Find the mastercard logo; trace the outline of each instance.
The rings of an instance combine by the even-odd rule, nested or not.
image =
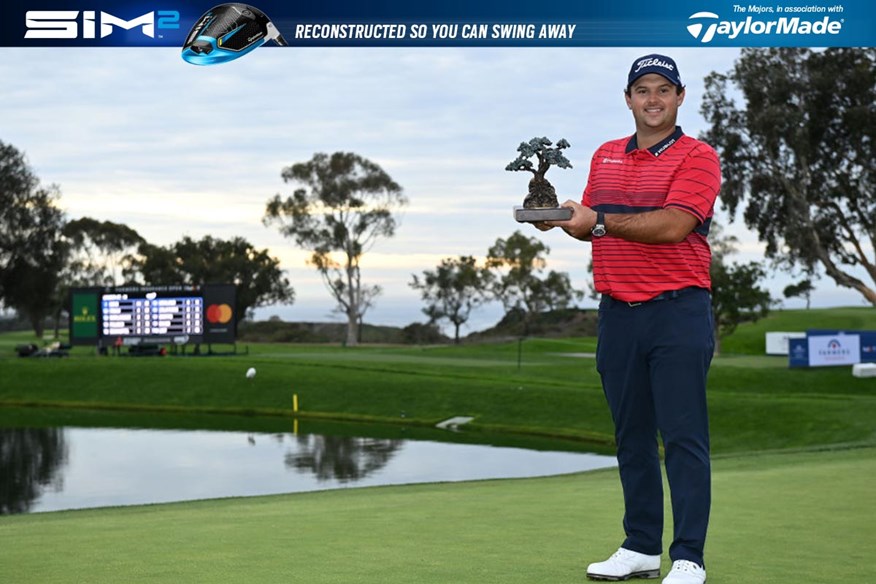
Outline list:
[[[233,315],[233,310],[228,304],[212,304],[206,308],[206,318],[209,323],[216,324],[224,324],[229,322]]]

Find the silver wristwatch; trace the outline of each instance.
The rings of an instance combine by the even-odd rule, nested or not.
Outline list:
[[[591,235],[594,237],[603,237],[606,233],[605,220],[605,216],[604,212],[599,211],[601,212],[597,212],[597,217],[595,225],[591,228]]]

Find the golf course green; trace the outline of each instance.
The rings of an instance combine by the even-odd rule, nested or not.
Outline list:
[[[0,582],[29,582],[583,582],[586,564],[612,553],[622,539],[620,485],[614,470],[557,477],[355,489],[290,495],[0,517]],[[0,425],[112,424],[115,417],[127,426],[224,428],[272,431],[296,417],[303,422],[339,420],[426,429],[451,416],[473,416],[466,435],[523,437],[585,449],[610,449],[613,433],[594,364],[595,338],[533,339],[434,347],[253,344],[236,356],[144,358],[99,357],[81,346],[65,359],[18,359],[13,348],[31,337],[25,333],[0,334]],[[876,312],[871,307],[779,312],[756,323],[743,325],[725,341],[710,374],[709,400],[714,462],[714,506],[707,555],[709,583],[869,582],[868,558],[876,540],[870,528],[876,479],[876,379],[852,377],[849,367],[788,370],[786,358],[763,355],[764,331],[816,328],[876,329]],[[251,366],[258,372],[251,380],[244,375]]]

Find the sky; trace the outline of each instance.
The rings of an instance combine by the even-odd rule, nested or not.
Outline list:
[[[409,287],[413,275],[434,269],[443,258],[472,255],[482,259],[491,245],[519,230],[549,246],[548,269],[568,272],[575,287],[588,292],[589,244],[573,240],[558,230],[543,233],[513,220],[512,210],[525,197],[530,174],[504,171],[520,143],[536,136],[568,140],[572,169],[552,168],[547,175],[561,198],[579,200],[587,178],[590,155],[602,142],[631,134],[635,126],[621,94],[631,62],[643,54],[660,51],[675,58],[688,91],[678,121],[686,133],[695,136],[707,127],[700,113],[704,77],[712,71],[729,72],[740,49],[698,48],[284,48],[265,46],[236,61],[203,68],[183,62],[178,48],[0,48],[0,100],[4,110],[0,140],[21,150],[44,184],[57,184],[61,193],[59,204],[69,219],[87,217],[127,224],[153,244],[168,245],[184,237],[242,237],[278,259],[297,295],[293,305],[258,308],[257,320],[276,316],[288,321],[343,321],[316,270],[306,263],[310,254],[261,221],[267,201],[277,193],[285,197],[294,189],[280,178],[283,167],[310,160],[315,152],[354,152],[380,165],[403,189],[410,203],[397,214],[400,224],[393,238],[379,240],[362,260],[362,282],[384,289],[365,317],[366,323],[395,326],[425,321],[418,292]],[[754,234],[718,208],[717,219],[741,241],[731,261],[763,260],[763,246]],[[861,296],[822,277],[811,300],[814,307],[865,305]],[[490,327],[503,316],[496,302],[475,312],[462,334]],[[766,285],[775,298],[794,277],[774,272]],[[786,299],[784,308],[802,308],[803,299]],[[580,306],[595,309],[596,302],[587,298]]]

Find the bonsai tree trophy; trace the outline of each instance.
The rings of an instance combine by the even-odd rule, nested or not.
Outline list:
[[[561,151],[571,145],[563,138],[553,147],[553,143],[546,137],[536,137],[527,142],[522,142],[518,148],[519,156],[505,167],[506,171],[528,171],[534,175],[529,184],[528,193],[523,202],[523,206],[514,208],[515,219],[519,222],[537,222],[549,220],[565,220],[571,218],[571,209],[560,207],[554,187],[544,176],[552,165],[562,168],[573,168],[570,162]],[[531,160],[534,155],[539,162],[536,168]]]

